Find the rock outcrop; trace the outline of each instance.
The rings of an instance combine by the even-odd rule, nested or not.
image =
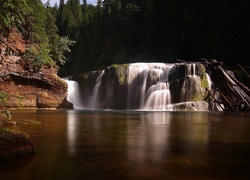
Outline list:
[[[13,29],[8,36],[1,35],[0,48],[0,107],[15,108],[58,108],[67,106],[66,95],[67,97],[67,84],[57,76],[58,69],[55,67],[47,67],[43,66],[40,70],[34,70],[29,67],[29,62],[24,58],[23,53],[25,52],[26,46],[24,41],[21,37],[17,30]]]

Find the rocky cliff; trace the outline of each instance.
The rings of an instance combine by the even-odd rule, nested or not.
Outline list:
[[[47,67],[43,66],[41,69],[37,70],[30,68],[30,62],[25,59],[23,55],[25,53],[27,45],[22,38],[18,31],[13,28],[10,33],[5,36],[1,33],[0,42],[0,107],[15,108],[54,108],[67,107],[68,103],[66,100],[67,92],[67,84],[57,76],[58,69],[55,67]]]

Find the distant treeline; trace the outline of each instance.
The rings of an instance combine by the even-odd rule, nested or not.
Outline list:
[[[73,48],[69,60],[62,69],[61,73],[75,73],[87,70],[102,68],[113,63],[123,63],[143,61],[154,61],[169,62],[178,59],[182,59],[186,61],[196,61],[202,58],[211,59],[216,59],[229,65],[233,65],[238,63],[250,65],[250,26],[248,17],[249,13],[250,1],[246,0],[158,0],[99,0],[96,6],[87,4],[85,0],[80,5],[79,0],[68,0],[66,4],[61,0],[59,7],[55,6],[52,10],[57,19],[57,25],[59,30],[59,34],[63,36],[68,36],[72,39],[78,42]]]
[[[50,57],[60,65],[60,74],[63,75],[73,74],[85,71],[103,68],[114,63],[123,63],[147,61],[169,62],[173,62],[177,59],[181,59],[187,61],[197,61],[202,58],[211,59],[216,59],[230,65],[234,65],[239,63],[243,65],[250,65],[250,31],[249,14],[250,0],[98,0],[96,5],[87,4],[86,0],[81,1],[79,0],[60,0],[60,4],[51,7],[50,1],[43,5],[44,9],[41,9],[40,0],[22,0],[18,1],[0,0],[11,4],[10,2],[18,2],[19,6],[24,7],[19,2],[25,1],[29,4],[27,13],[22,9],[16,12],[23,14],[23,17],[29,21],[23,29],[29,30],[36,29],[35,33],[39,35],[37,39],[32,33],[25,33],[26,37],[44,43],[44,39],[50,45],[43,44],[42,49],[49,49]],[[70,40],[77,41],[71,48],[72,52],[66,55],[67,59],[66,64],[62,65],[66,59],[59,50],[62,46],[67,53],[67,47],[73,44]],[[42,22],[43,26],[35,26],[34,22]],[[69,39],[65,39],[61,42],[59,37],[67,37],[68,35]],[[55,44],[60,41],[60,46]],[[59,35],[55,37],[55,32]],[[33,13],[34,19],[31,18]],[[47,50],[42,53],[46,54]],[[64,44],[68,45],[66,48]]]

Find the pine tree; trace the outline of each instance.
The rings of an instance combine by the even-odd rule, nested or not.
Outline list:
[[[7,31],[11,28],[15,27],[20,29],[21,31],[23,21],[24,21],[25,8],[26,4],[25,0],[16,1],[6,0],[0,0],[0,5],[1,3],[0,10],[0,30],[3,31]]]

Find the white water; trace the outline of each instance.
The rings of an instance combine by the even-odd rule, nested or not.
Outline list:
[[[127,109],[157,110],[173,110],[175,106],[172,101],[173,92],[171,97],[169,78],[169,74],[172,68],[176,64],[154,63],[134,63],[129,65],[127,77],[128,88],[127,91],[127,105]],[[95,82],[95,86],[93,87],[92,94],[86,102],[85,108],[92,109],[100,109],[104,106],[107,110],[112,104],[112,99],[114,96],[115,91],[113,84],[108,79],[105,86],[102,83],[102,77],[105,71],[102,71],[96,79]],[[181,102],[187,102],[196,98],[194,94],[204,94],[204,88],[201,87],[201,83],[200,78],[196,73],[196,64],[186,64],[186,73],[184,77],[184,82],[181,86],[180,93],[176,95],[178,96]],[[78,83],[74,81],[66,81],[69,87],[68,92],[68,96],[67,100],[73,104],[75,109],[82,109],[84,108]],[[106,95],[103,95],[103,88],[106,87]],[[209,87],[211,87],[209,75],[206,76],[209,81]],[[119,94],[119,96],[124,96],[124,94]],[[121,101],[122,104],[126,102]]]
[[[133,105],[136,104],[135,101],[139,101],[140,103],[139,105],[140,109],[148,109],[165,110],[169,109],[167,105],[171,103],[171,97],[168,82],[168,76],[170,71],[173,66],[168,64],[162,63],[134,63],[129,66],[128,79],[128,109],[133,109]]]
[[[68,85],[68,93],[67,100],[71,103],[73,104],[74,109],[83,109],[84,107],[83,105],[81,93],[79,85],[76,81],[66,80],[64,79]]]
[[[89,105],[90,103],[90,108],[92,109],[96,109],[100,108],[99,101],[99,91],[102,80],[101,80],[103,73],[104,75],[104,69],[99,75],[96,80],[96,84],[93,92],[90,98],[90,102]]]
[[[200,78],[200,77],[196,75],[196,65],[194,64],[187,64],[186,67],[186,77],[184,82],[182,86],[181,93],[181,101],[184,102],[191,99],[194,99],[194,95],[203,90],[201,87]]]
[[[144,106],[143,105],[143,109],[153,109],[164,110],[168,110],[172,109],[172,107],[168,105],[171,103],[171,96],[169,88],[169,84],[168,83],[164,83],[160,82],[155,85],[153,85],[148,89],[147,93],[147,97],[148,97],[146,102]]]

